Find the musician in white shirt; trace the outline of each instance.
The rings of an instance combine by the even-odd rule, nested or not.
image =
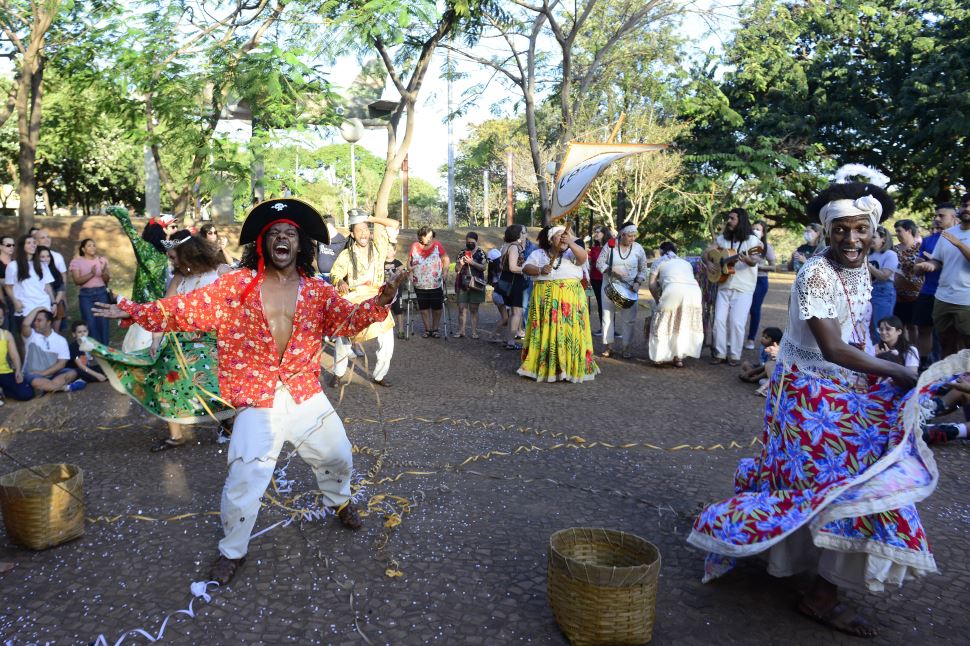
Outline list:
[[[760,241],[754,234],[745,208],[739,207],[733,209],[727,214],[722,234],[718,236],[715,243],[704,252],[703,259],[710,271],[720,271],[720,264],[712,255],[720,249],[738,257],[734,267],[735,273],[719,286],[716,301],[713,326],[713,341],[714,357],[711,364],[727,363],[732,366],[739,365],[743,345],[746,322],[749,314],[757,280],[757,266],[762,257],[748,251],[760,246]]]
[[[596,268],[603,274],[602,297],[603,310],[602,327],[602,339],[605,346],[602,357],[612,357],[612,346],[615,336],[620,336],[622,358],[630,358],[628,348],[633,337],[638,308],[637,303],[640,285],[645,281],[648,268],[646,254],[642,247],[636,242],[637,228],[633,223],[627,222],[622,225],[617,239],[610,240],[609,244],[599,255]],[[609,297],[608,290],[611,284],[634,302],[634,306],[627,308],[617,307]]]

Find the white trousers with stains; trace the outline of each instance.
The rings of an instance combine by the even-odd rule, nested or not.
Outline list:
[[[260,500],[270,483],[284,442],[289,441],[313,470],[321,494],[321,502],[327,506],[339,506],[346,502],[351,495],[352,448],[341,421],[326,396],[321,392],[298,405],[282,383],[278,383],[272,408],[246,408],[237,414],[228,451],[229,472],[222,492],[221,517],[225,536],[219,543],[220,552],[229,559],[237,559],[246,555],[250,538],[260,506]]]

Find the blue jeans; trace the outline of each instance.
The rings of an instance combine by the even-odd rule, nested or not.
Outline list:
[[[22,401],[31,399],[34,395],[34,391],[25,375],[24,381],[18,384],[16,381],[14,372],[4,374],[0,374],[0,388],[5,396]]]
[[[104,345],[108,345],[110,333],[109,322],[108,318],[95,317],[92,312],[93,305],[97,302],[108,303],[108,293],[106,287],[94,287],[92,288],[80,288],[79,293],[79,307],[82,318],[92,339],[96,340]]]
[[[896,299],[896,291],[893,283],[888,281],[873,283],[871,299],[872,315],[870,327],[870,332],[874,344],[881,340],[878,333],[878,324],[882,319],[892,315]]]
[[[750,310],[750,320],[749,329],[747,337],[748,341],[754,341],[759,330],[761,315],[761,308],[769,288],[769,280],[767,274],[762,274],[758,276]]]
[[[527,325],[529,308],[533,286],[533,281],[528,279],[523,295],[523,313],[522,317],[523,325],[523,330]]]

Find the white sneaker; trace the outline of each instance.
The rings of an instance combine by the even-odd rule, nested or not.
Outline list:
[[[752,350],[756,347],[755,346],[754,340],[747,340],[744,345],[744,349]]]

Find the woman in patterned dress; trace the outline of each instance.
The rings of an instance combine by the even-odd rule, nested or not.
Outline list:
[[[169,436],[158,441],[151,449],[156,452],[180,446],[187,442],[182,426],[188,424],[198,424],[211,419],[210,414],[220,420],[230,418],[234,412],[220,398],[217,378],[218,358],[215,334],[180,332],[167,334],[153,333],[150,348],[127,353],[109,348],[90,339],[83,347],[93,353],[115,389],[129,396],[149,412],[168,422]],[[174,274],[166,295],[184,295],[214,282],[230,268],[221,262],[216,247],[185,231],[176,233],[167,243],[167,257],[174,267]]]
[[[705,582],[731,570],[737,557],[764,555],[770,575],[787,576],[812,569],[818,574],[813,588],[800,599],[799,611],[834,629],[865,638],[876,635],[876,629],[865,617],[838,601],[838,587],[878,592],[888,584],[900,585],[908,578],[937,571],[915,504],[934,490],[938,473],[931,453],[919,436],[920,406],[932,397],[932,388],[966,370],[967,356],[934,367],[923,376],[918,390],[907,392],[916,382],[915,369],[873,357],[868,318],[871,284],[866,259],[879,220],[892,214],[893,202],[885,191],[868,183],[834,184],[809,205],[809,213],[819,216],[832,244],[805,262],[791,290],[788,325],[770,384],[764,419],[763,450],[758,458],[741,460],[735,479],[735,497],[707,507],[695,521],[688,542],[707,551]]]
[[[530,254],[523,265],[523,273],[535,278],[522,354],[522,363],[518,370],[519,375],[532,378],[540,382],[568,381],[576,383],[593,380],[599,370],[594,360],[587,299],[582,284],[583,270],[588,254],[562,225],[542,228],[537,239],[539,248]]]

